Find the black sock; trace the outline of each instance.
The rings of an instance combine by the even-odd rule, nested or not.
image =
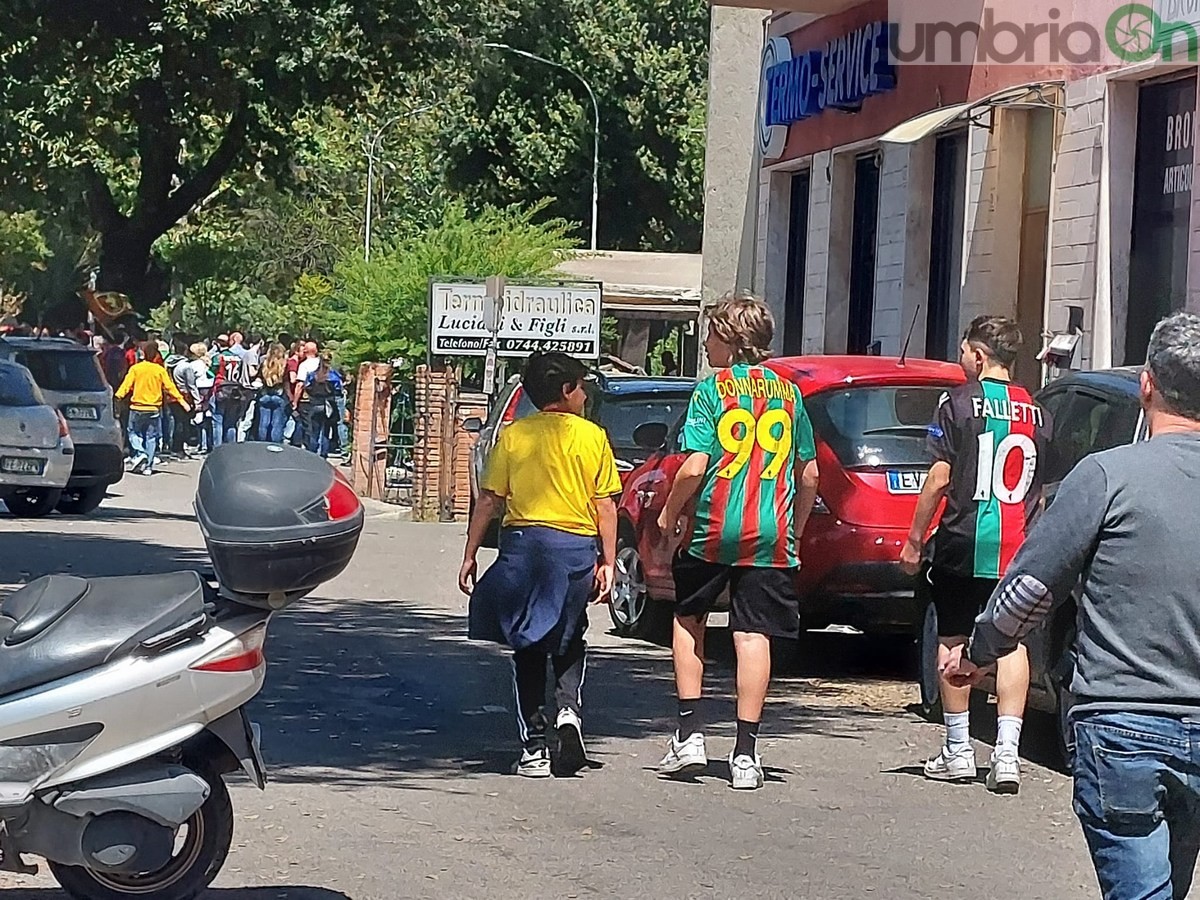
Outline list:
[[[703,731],[703,723],[699,714],[700,698],[683,700],[678,700],[678,739],[681,743],[687,740],[693,735]]]
[[[756,747],[760,723],[738,719],[736,723],[736,738],[734,752],[735,757],[746,755],[752,757],[756,757]]]

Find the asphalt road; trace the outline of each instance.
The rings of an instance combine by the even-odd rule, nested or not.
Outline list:
[[[659,781],[651,771],[673,722],[670,660],[666,649],[609,635],[607,611],[595,609],[585,696],[585,730],[598,768],[576,778],[532,783],[507,774],[515,753],[510,664],[498,649],[465,642],[465,604],[453,587],[464,528],[404,523],[396,513],[374,509],[351,570],[272,623],[266,689],[254,704],[272,780],[264,794],[243,783],[233,789],[237,818],[234,851],[210,896],[219,900],[395,900],[399,898],[661,897],[684,898],[841,898],[1021,897],[1025,900],[1075,900],[1099,895],[1070,804],[1070,781],[1058,772],[1030,763],[1018,798],[994,798],[981,783],[958,787],[924,782],[919,761],[936,749],[941,732],[906,709],[916,696],[906,681],[908,652],[899,644],[846,635],[809,637],[784,666],[764,721],[761,751],[769,770],[767,788],[751,795],[730,791],[723,762],[690,784]],[[111,576],[201,566],[207,561],[190,506],[198,465],[175,463],[149,479],[129,476],[94,517],[18,521],[0,513],[0,592],[48,572]],[[45,873],[32,879],[0,874],[4,900],[55,900],[61,896]],[[733,719],[728,647],[716,647],[710,715]],[[733,738],[731,723],[709,727],[711,755],[727,754]],[[986,736],[985,715],[975,725]]]

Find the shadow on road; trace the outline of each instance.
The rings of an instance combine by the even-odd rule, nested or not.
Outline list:
[[[323,888],[303,886],[273,886],[269,887],[235,888],[210,888],[200,896],[214,900],[352,900],[348,894]],[[60,890],[51,888],[39,889],[7,889],[3,891],[4,900],[64,900],[68,896]]]
[[[159,520],[195,523],[195,515],[190,512],[186,513],[176,513],[153,510],[102,506],[99,510],[85,517],[72,517],[102,520],[109,520],[118,521],[123,520],[136,521]]]
[[[297,606],[277,618],[266,650],[270,663],[267,684],[253,711],[264,727],[264,750],[273,779],[351,785],[386,780],[419,789],[444,789],[432,776],[508,773],[515,743],[510,661],[503,648],[464,641],[465,618],[421,609],[400,601],[312,601]],[[634,643],[590,649],[585,692],[585,729],[593,755],[603,762],[612,742],[666,735],[674,727],[673,674],[669,656]],[[842,687],[817,683],[777,692],[768,711],[771,732],[791,735],[811,733],[854,741],[868,741],[874,724],[904,714],[900,708],[874,709],[846,699]],[[712,735],[732,734],[732,679],[728,665],[710,666]],[[453,791],[454,779],[441,783]]]
[[[262,724],[264,749],[274,780],[341,785],[387,782],[421,790],[455,790],[453,779],[441,781],[438,776],[507,773],[512,761],[515,733],[509,656],[501,647],[465,641],[465,615],[452,612],[435,612],[402,600],[310,599],[275,617],[266,649],[270,662],[265,689],[252,704],[252,714]],[[905,653],[896,642],[875,642],[845,635],[810,635],[794,647],[777,648],[777,686],[768,709],[766,730],[773,734],[818,735],[865,743],[877,727],[889,727],[903,713],[903,703],[871,701],[858,687],[890,681],[903,690]],[[601,763],[626,741],[665,736],[674,728],[673,675],[669,654],[636,641],[591,648],[585,692],[585,730],[592,753]],[[107,535],[19,532],[5,534],[0,582],[24,582],[53,571],[93,577],[208,567],[205,552]],[[727,634],[713,630],[706,716],[711,734],[720,737],[732,734],[732,653]],[[595,631],[608,617],[597,610]]]
[[[62,573],[88,577],[98,577],[166,572],[184,569],[205,569],[211,565],[205,551],[161,545],[133,539],[84,534],[33,532],[5,532],[0,539],[3,550],[0,560],[0,582],[22,583],[49,573]]]

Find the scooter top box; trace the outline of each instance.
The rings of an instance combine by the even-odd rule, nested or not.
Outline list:
[[[363,506],[346,481],[328,463],[312,453],[292,447],[253,442],[220,446],[208,458],[201,472],[195,504],[197,518],[223,592],[246,604],[271,608],[284,606],[340,574],[346,568],[357,546],[364,522]]]

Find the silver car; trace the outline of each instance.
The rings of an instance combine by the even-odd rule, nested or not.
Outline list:
[[[95,351],[68,339],[50,338],[0,338],[0,359],[7,359],[27,367],[46,398],[67,419],[76,451],[74,469],[58,505],[59,511],[81,515],[93,512],[102,502],[109,486],[121,480],[124,473],[124,446],[120,425],[115,415],[112,389],[106,382]]]
[[[74,447],[66,421],[54,407],[49,405],[27,369],[15,363],[0,360],[0,498],[15,517],[38,517],[46,515],[55,509],[70,478],[74,462]]]

